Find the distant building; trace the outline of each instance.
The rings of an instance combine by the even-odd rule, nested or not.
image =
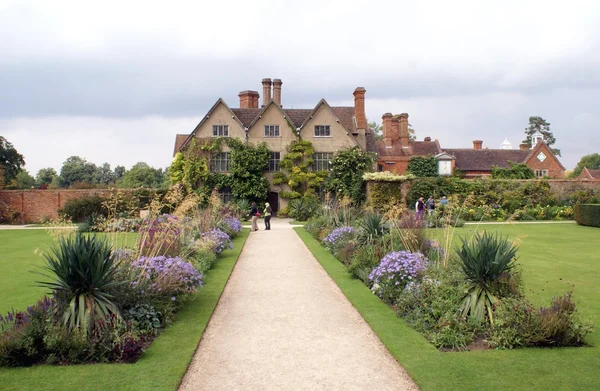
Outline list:
[[[589,169],[585,166],[582,171],[578,177],[576,178],[579,180],[600,180],[600,170],[598,169]]]

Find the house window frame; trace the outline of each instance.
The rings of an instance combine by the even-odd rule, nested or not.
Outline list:
[[[280,126],[278,125],[264,125],[264,137],[268,137],[271,138],[276,137],[280,137]]]
[[[229,137],[229,125],[223,124],[216,124],[218,125],[213,125],[213,137]]]
[[[216,152],[212,154],[210,164],[210,172],[229,172],[230,170],[231,156],[231,152]]]
[[[320,137],[318,138],[325,137],[331,137],[331,126],[329,125],[315,125],[314,128],[314,137]]]
[[[275,172],[280,171],[280,166],[279,166],[281,159],[281,152],[273,152],[273,150],[270,154],[268,171],[271,172]],[[277,154],[277,156],[275,159],[275,154]]]
[[[334,156],[334,152],[315,152],[313,155],[313,165],[312,167],[313,171],[328,171],[328,172],[332,171],[333,167],[332,161]]]
[[[233,201],[233,195],[230,187],[223,187],[218,190],[218,192],[222,202],[225,204],[229,203],[229,202]]]
[[[536,178],[543,178],[550,175],[549,174],[548,169],[537,169],[534,171]]]

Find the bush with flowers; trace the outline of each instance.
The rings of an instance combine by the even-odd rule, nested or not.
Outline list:
[[[233,248],[233,246],[229,235],[218,228],[214,228],[209,231],[202,233],[199,240],[209,243],[212,243],[212,247],[213,251],[217,254],[221,254],[225,249],[229,249]]]
[[[427,258],[422,254],[418,252],[412,253],[408,251],[396,251],[388,254],[383,257],[378,265],[369,273],[369,278],[372,282],[371,290],[381,298],[387,301],[393,300],[410,282],[418,282],[422,276],[427,266]]]
[[[323,240],[323,242],[325,245],[331,252],[336,253],[342,248],[349,242],[356,237],[357,231],[354,227],[350,226],[343,226],[338,228],[333,229]]]

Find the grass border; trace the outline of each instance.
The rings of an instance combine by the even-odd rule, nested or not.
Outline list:
[[[39,390],[42,383],[44,390],[105,390],[109,389],[130,390],[177,390],[197,349],[201,339],[250,233],[250,229],[243,229],[239,235],[233,239],[234,249],[224,251],[215,265],[206,275],[204,281],[205,285],[200,289],[199,293],[189,300],[177,314],[176,321],[160,335],[136,364],[109,364],[58,366],[42,365],[26,368],[0,369],[0,389]]]

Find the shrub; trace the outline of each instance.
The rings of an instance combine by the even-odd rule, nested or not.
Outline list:
[[[123,316],[125,320],[129,320],[132,321],[135,328],[140,331],[148,333],[156,332],[156,330],[160,329],[163,324],[161,319],[163,315],[155,309],[152,305],[146,304],[139,304],[134,307],[124,312]]]
[[[590,325],[581,321],[578,316],[576,310],[576,306],[572,299],[572,294],[570,292],[562,296],[552,298],[551,307],[541,308],[539,311],[539,329],[541,333],[541,339],[535,344],[546,346],[575,346],[584,344],[584,336],[594,328]]]
[[[221,221],[219,225],[220,229],[228,234],[230,238],[234,238],[242,229],[242,225],[240,220],[233,216],[225,216]]]
[[[132,268],[137,271],[137,277],[131,284],[139,290],[147,290],[155,294],[162,296],[171,296],[174,301],[176,296],[182,294],[187,294],[195,292],[202,284],[203,275],[199,272],[189,263],[177,257],[156,256],[158,257],[142,257],[135,261],[131,264]]]
[[[208,248],[200,248],[195,251],[195,256],[193,260],[193,263],[197,270],[204,274],[207,271],[212,268],[212,266],[216,263],[217,259],[217,255],[212,249]]]
[[[213,251],[217,254],[221,254],[225,249],[230,249],[234,247],[228,234],[217,228],[215,228],[207,232],[202,233],[200,240],[205,241],[212,243],[212,247]]]
[[[495,348],[507,348],[509,349],[528,346],[540,339],[539,323],[537,317],[537,312],[529,302],[522,298],[504,298],[497,303],[495,307],[495,322],[489,340],[490,345]]]
[[[106,199],[97,195],[92,195],[78,198],[67,201],[59,213],[66,215],[74,222],[83,222],[93,215],[101,215],[107,217],[108,211],[103,203],[107,200]]]
[[[141,254],[147,256],[178,255],[180,247],[180,220],[174,215],[164,214],[156,218],[149,219],[141,228],[140,233],[139,249]]]
[[[487,318],[492,325],[494,322],[493,307],[497,300],[493,290],[492,284],[504,274],[513,268],[517,250],[506,238],[484,232],[483,234],[476,233],[471,241],[467,241],[461,237],[462,245],[456,252],[461,262],[461,267],[471,285],[461,305],[460,312],[463,316],[469,315],[480,322]]]
[[[326,248],[330,250],[333,253],[337,252],[341,248],[347,243],[355,237],[356,233],[356,229],[354,227],[346,226],[344,227],[336,228],[323,239]]]
[[[352,254],[348,271],[354,276],[362,280],[365,284],[370,285],[369,275],[371,271],[378,264],[379,258],[375,254],[373,246],[359,246]]]
[[[73,236],[60,238],[57,246],[53,247],[49,253],[44,255],[46,262],[44,268],[51,275],[44,275],[52,280],[38,283],[41,287],[50,288],[58,299],[62,317],[63,323],[71,328],[80,327],[87,330],[99,319],[103,319],[107,316],[120,313],[112,301],[108,289],[123,282],[116,279],[119,264],[114,255],[110,244],[105,240],[93,235],[88,236],[78,233]]]
[[[409,283],[417,280],[424,271],[427,265],[427,259],[420,253],[412,253],[408,251],[400,251],[387,254],[371,272],[368,278],[373,282],[372,291],[385,300],[393,301],[405,287]]]
[[[580,225],[596,227],[600,227],[600,204],[577,204],[575,208],[575,218],[576,222]]]
[[[299,221],[306,221],[310,218],[317,214],[319,210],[319,203],[314,197],[306,196],[305,197],[294,199],[290,201],[288,206],[289,212],[289,216]]]
[[[364,216],[360,222],[360,229],[358,237],[359,243],[364,245],[372,243],[374,239],[382,236],[388,231],[388,227],[385,224],[384,218],[379,214],[373,213],[369,213]]]

